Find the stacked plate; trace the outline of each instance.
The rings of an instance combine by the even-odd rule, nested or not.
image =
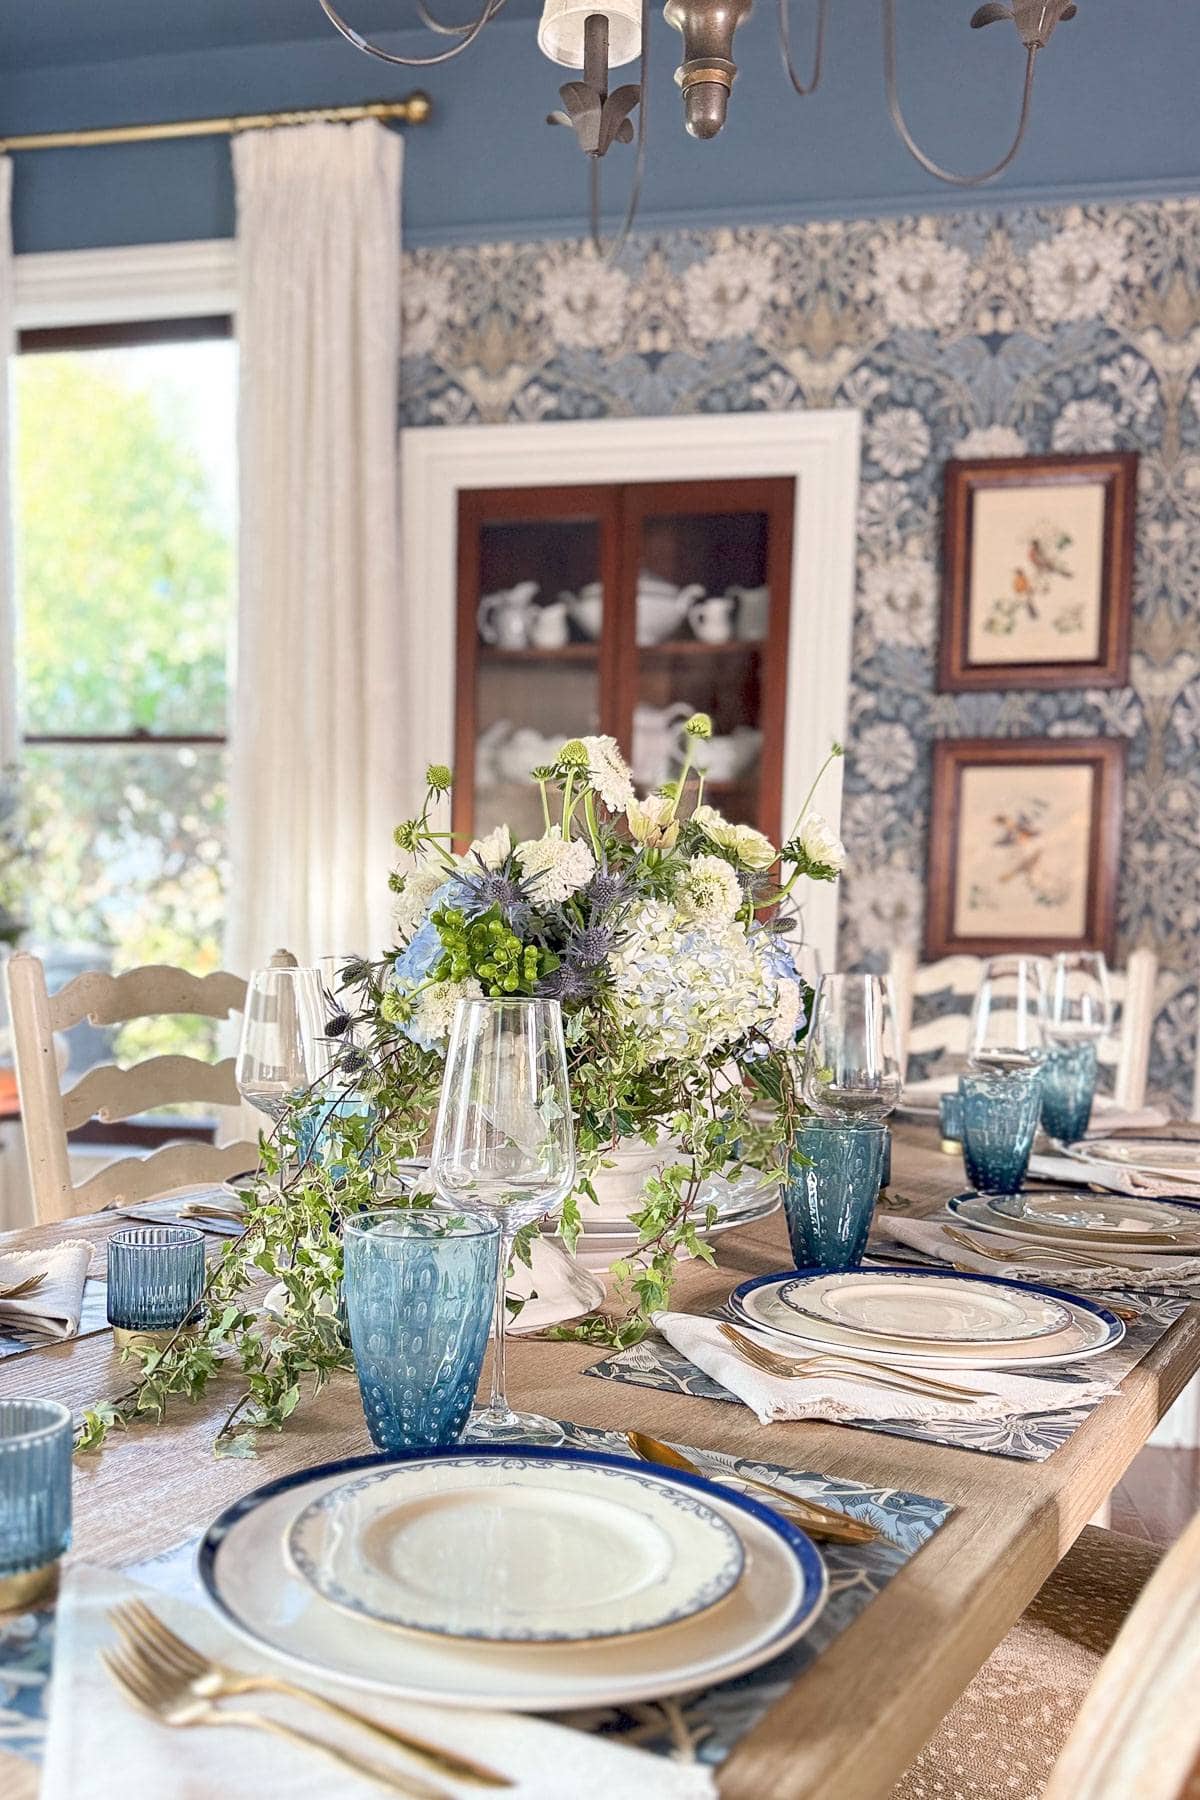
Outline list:
[[[770,1509],[707,1480],[588,1452],[495,1445],[453,1447],[390,1463],[367,1457],[309,1470],[265,1486],[226,1510],[200,1546],[200,1574],[210,1598],[236,1632],[299,1669],[387,1694],[453,1706],[538,1711],[627,1704],[704,1686],[749,1671],[798,1640],[813,1624],[827,1596],[824,1564],[809,1539]]]
[[[958,1195],[948,1202],[949,1209],[963,1225],[1040,1249],[1053,1248],[1078,1253],[1092,1249],[1109,1256],[1115,1252],[1175,1254],[1192,1257],[1200,1255],[1200,1201],[1173,1196],[1161,1199],[1117,1194],[1094,1194],[1069,1188],[1028,1190],[1009,1196]]]
[[[1125,1330],[1119,1319],[1097,1304],[1051,1288],[949,1271],[884,1268],[843,1272],[777,1273],[748,1281],[734,1291],[729,1304],[744,1323],[787,1342],[788,1348],[835,1352],[840,1356],[893,1364],[995,1369],[1051,1366],[1095,1356],[1119,1341]]]
[[[698,1237],[707,1239],[734,1228],[767,1217],[781,1205],[779,1182],[768,1180],[759,1170],[745,1169],[733,1178],[713,1177],[703,1184],[697,1200]],[[598,1182],[599,1202],[580,1201],[582,1232],[575,1255],[586,1268],[606,1268],[617,1259],[634,1254],[640,1236],[629,1220],[629,1190],[615,1191]],[[714,1207],[717,1215],[711,1224],[702,1223],[708,1207]],[[663,1152],[657,1152],[658,1163],[663,1162]]]
[[[1095,1138],[1082,1145],[1068,1146],[1063,1153],[1078,1160],[1109,1165],[1121,1170],[1149,1177],[1156,1183],[1178,1181],[1192,1187],[1200,1187],[1200,1144],[1193,1142],[1177,1142],[1172,1140]]]

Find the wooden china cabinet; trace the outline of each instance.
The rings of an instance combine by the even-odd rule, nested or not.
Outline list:
[[[734,821],[754,824],[776,839],[780,826],[795,480],[768,478],[463,490],[458,497],[458,590],[454,831],[459,842],[507,820],[519,837],[542,831],[539,793],[527,776],[570,736],[602,731],[616,737],[641,789],[655,786],[679,770],[682,720],[696,710],[713,716],[714,739],[698,751],[709,767],[705,796]]]

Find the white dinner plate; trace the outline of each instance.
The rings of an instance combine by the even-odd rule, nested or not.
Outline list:
[[[1151,1199],[1123,1195],[1093,1194],[1070,1189],[1058,1191],[1032,1190],[1009,1196],[988,1196],[988,1211],[1008,1223],[1015,1222],[1036,1232],[1141,1244],[1162,1239],[1189,1238],[1200,1246],[1200,1208],[1189,1207],[1173,1198]]]
[[[703,1500],[629,1467],[581,1467],[568,1460],[524,1459],[516,1448],[507,1458],[482,1460],[469,1454],[420,1459],[356,1475],[306,1504],[292,1523],[286,1543],[294,1568],[323,1599],[369,1619],[437,1636],[521,1644],[592,1641],[661,1628],[694,1616],[724,1599],[741,1577],[745,1554],[736,1531]]]
[[[825,1603],[827,1581],[823,1561],[810,1540],[773,1510],[700,1478],[654,1470],[655,1478],[701,1498],[738,1533],[746,1556],[743,1576],[722,1604],[670,1628],[594,1643],[514,1646],[436,1638],[396,1630],[333,1607],[300,1579],[288,1560],[284,1541],[298,1513],[351,1475],[381,1466],[379,1457],[365,1457],[283,1477],[236,1502],[209,1528],[199,1551],[199,1576],[214,1606],[238,1635],[306,1674],[343,1679],[372,1691],[454,1707],[540,1711],[623,1705],[696,1689],[747,1672],[779,1654],[808,1631]],[[520,1456],[629,1467],[624,1459],[577,1451],[521,1449]],[[468,1453],[483,1460],[512,1455],[510,1446],[471,1446]],[[575,1552],[580,1563],[588,1556],[588,1538],[581,1533]]]
[[[770,1203],[778,1198],[780,1187],[779,1179],[770,1180],[757,1170],[745,1169],[733,1177],[713,1176],[702,1182],[695,1204],[696,1217],[701,1220],[710,1206],[716,1209],[716,1225],[724,1219]],[[595,1204],[584,1196],[579,1199],[579,1210],[582,1228],[585,1232],[606,1235],[620,1234],[628,1227],[628,1209],[633,1196],[614,1197],[605,1192]]]
[[[1091,1301],[1039,1284],[1011,1282],[998,1278],[926,1271],[927,1278],[964,1280],[1040,1293],[1063,1305],[1071,1320],[1063,1330],[1022,1343],[919,1344],[910,1339],[885,1339],[797,1315],[780,1301],[779,1289],[797,1278],[794,1270],[754,1278],[733,1291],[728,1304],[739,1318],[750,1325],[815,1350],[836,1351],[839,1355],[891,1363],[979,1369],[1054,1366],[1098,1355],[1121,1340],[1125,1327],[1115,1315]]]
[[[1086,1146],[1076,1145],[1063,1147],[1067,1155],[1085,1155],[1087,1160],[1105,1162],[1143,1172],[1195,1182],[1200,1181],[1200,1144],[1168,1141],[1126,1140],[1097,1138],[1088,1141]]]
[[[798,1315],[874,1337],[934,1343],[1002,1344],[1027,1341],[1060,1332],[1072,1322],[1064,1304],[1036,1290],[1007,1288],[996,1282],[982,1283],[964,1278],[931,1278],[919,1270],[856,1270],[799,1277],[778,1289],[781,1304]]]
[[[1039,1226],[1019,1217],[1010,1217],[990,1207],[987,1197],[966,1191],[947,1200],[948,1210],[965,1225],[985,1231],[1005,1239],[1018,1241],[1027,1247],[1068,1249],[1077,1253],[1085,1253],[1089,1243],[1096,1249],[1142,1251],[1189,1256],[1200,1254],[1200,1233],[1192,1231],[1178,1239],[1165,1239],[1159,1236],[1115,1236],[1111,1234],[1094,1234],[1057,1230],[1047,1225]]]

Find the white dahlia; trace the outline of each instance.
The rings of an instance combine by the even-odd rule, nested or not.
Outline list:
[[[556,826],[541,838],[522,841],[517,845],[515,853],[528,883],[531,896],[537,905],[552,906],[560,904],[586,885],[595,871],[595,861],[590,847],[583,840],[562,838],[560,828]]]

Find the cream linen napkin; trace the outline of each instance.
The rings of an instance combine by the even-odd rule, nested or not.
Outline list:
[[[1200,1200],[1200,1184],[1184,1177],[1153,1174],[1111,1163],[1083,1157],[1036,1154],[1030,1158],[1029,1173],[1065,1185],[1090,1185],[1120,1194],[1148,1198],[1178,1196]]]
[[[39,1274],[45,1277],[39,1289],[23,1297],[0,1299],[0,1327],[7,1332],[54,1340],[67,1340],[78,1333],[84,1287],[92,1257],[92,1246],[83,1240],[64,1240],[49,1250],[11,1251],[0,1254],[0,1290]]]
[[[1049,1285],[1083,1290],[1188,1288],[1200,1281],[1200,1258],[1144,1253],[1126,1253],[1118,1258],[1113,1254],[1089,1264],[1068,1264],[1051,1256],[1038,1259],[1034,1244],[1017,1254],[1016,1242],[1009,1239],[1007,1252],[1014,1260],[1003,1262],[972,1252],[945,1234],[942,1221],[904,1218],[893,1215],[878,1215],[873,1228],[872,1247],[878,1250],[892,1241],[940,1263],[961,1264],[975,1271],[1008,1279],[1043,1282]],[[1006,1241],[996,1234],[987,1240],[998,1249],[1005,1249]],[[970,1227],[952,1220],[955,1229],[971,1236]]]
[[[932,1368],[925,1372],[954,1384],[986,1390],[986,1397],[958,1404],[881,1390],[855,1378],[820,1376],[804,1380],[775,1377],[759,1371],[743,1359],[721,1334],[718,1321],[684,1314],[658,1314],[653,1323],[679,1352],[749,1406],[763,1424],[778,1420],[819,1419],[834,1423],[864,1419],[906,1421],[928,1424],[999,1420],[1026,1414],[1068,1410],[1114,1391],[1115,1383],[1101,1380],[1067,1384],[1018,1375],[1010,1371]],[[749,1330],[747,1334],[775,1352],[788,1353],[778,1338]],[[819,1354],[813,1349],[798,1345],[795,1354],[800,1357]]]
[[[250,1729],[168,1728],[138,1712],[117,1693],[98,1657],[114,1637],[107,1609],[139,1593],[160,1617],[203,1652],[244,1670],[261,1669],[305,1679],[238,1642],[212,1614],[135,1584],[114,1572],[76,1564],[64,1578],[58,1609],[52,1691],[40,1800],[133,1800],[364,1800],[380,1800],[385,1788],[338,1770],[329,1759]],[[523,1800],[716,1800],[712,1771],[697,1765],[684,1765],[534,1717],[391,1702],[328,1679],[319,1681],[322,1693],[482,1761],[513,1779],[511,1788],[486,1790],[428,1772],[360,1732],[281,1696],[256,1696],[221,1704],[232,1716],[237,1707],[257,1709],[311,1731],[323,1739],[445,1787],[452,1800],[479,1800],[487,1793]]]

